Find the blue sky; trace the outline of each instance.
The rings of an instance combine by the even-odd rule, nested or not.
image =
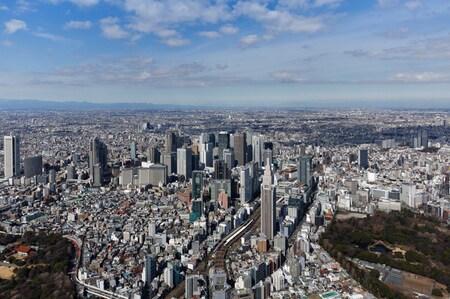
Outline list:
[[[301,105],[307,103],[395,103],[403,107],[417,102],[450,107],[450,0],[254,0],[214,1],[192,0],[0,0],[0,98],[17,99],[68,100],[102,102],[138,102],[225,105]]]

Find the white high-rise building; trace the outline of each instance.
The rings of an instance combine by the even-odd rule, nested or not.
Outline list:
[[[208,134],[206,133],[201,133],[199,136],[199,145],[200,145],[204,144],[208,142]]]
[[[282,273],[281,269],[278,269],[272,276],[273,280],[273,284],[276,291],[280,291],[285,289],[285,280],[283,272]]]
[[[4,136],[4,170],[5,178],[15,177],[16,176],[20,176],[20,140],[18,136],[11,135],[9,136]]]
[[[204,164],[205,166],[210,167],[213,165],[213,144],[211,143],[203,143],[201,144],[200,145],[199,151],[200,157],[200,162]]]
[[[253,152],[253,161],[257,162],[259,167],[261,167],[263,156],[262,158],[263,152],[264,137],[263,135],[259,135],[257,136],[253,136],[252,144]]]
[[[261,232],[266,236],[268,240],[273,240],[275,233],[276,210],[275,201],[275,192],[273,184],[273,178],[270,167],[266,167],[264,173],[263,177],[263,181],[261,185]]]
[[[174,285],[174,278],[172,264],[170,263],[168,263],[166,269],[165,267],[163,275],[164,277],[164,281],[171,289]]]
[[[177,149],[177,173],[180,175],[184,175],[185,179],[190,179],[192,174],[192,149],[190,148],[181,148]]]

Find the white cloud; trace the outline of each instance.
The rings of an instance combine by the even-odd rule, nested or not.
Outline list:
[[[412,11],[414,11],[422,7],[422,2],[419,0],[409,0],[411,1],[406,1],[404,4],[405,7]]]
[[[300,76],[297,72],[289,71],[279,71],[272,73],[272,75],[273,77],[281,82],[286,83],[301,83],[306,81],[306,79]]]
[[[155,32],[157,30],[165,29],[185,23],[216,23],[220,21],[224,21],[230,19],[231,15],[229,7],[227,3],[223,1],[217,1],[215,4],[208,1],[186,0],[125,0],[124,4],[125,10],[134,14],[132,18],[131,27],[136,30],[145,33]]]
[[[99,59],[94,63],[89,64],[57,69],[55,73],[48,74],[47,79],[67,85],[92,85],[92,82],[103,84],[120,85],[133,85],[163,87],[201,87],[215,85],[225,85],[241,83],[249,79],[239,77],[212,76],[207,73],[215,68],[195,62],[173,65],[156,66],[151,57],[128,57],[119,59],[111,57],[104,57]],[[219,69],[225,69],[226,65],[215,65]],[[47,84],[47,80],[35,83],[42,84]]]
[[[69,29],[88,29],[92,27],[92,22],[88,21],[68,21],[70,22],[66,22],[66,25],[65,23],[64,28]]]
[[[50,40],[56,42],[66,42],[71,41],[61,36],[49,33],[41,32],[35,32],[37,33],[33,33],[33,35],[38,37]]]
[[[13,43],[9,40],[3,40],[1,43],[1,44],[3,47],[7,47],[8,48],[13,46]]]
[[[155,34],[161,38],[166,38],[175,36],[179,36],[179,34],[176,30],[168,29],[160,29],[162,30],[157,30],[156,29]]]
[[[344,0],[279,0],[277,3],[278,7],[290,9],[304,9],[304,10],[316,7],[324,7],[335,8],[339,6],[342,2]]]
[[[264,34],[262,37],[262,39],[266,41],[270,41],[274,39],[274,36],[270,34]]]
[[[106,17],[108,18],[101,19],[100,22],[100,26],[102,30],[104,36],[109,39],[121,39],[129,37],[129,33],[124,30],[118,23],[119,23],[119,19],[115,17]]]
[[[399,3],[399,0],[377,0],[377,5],[381,8],[386,8],[391,7]]]
[[[188,39],[183,38],[179,37],[172,37],[174,38],[170,38],[163,40],[163,43],[169,46],[174,47],[178,47],[190,44],[190,40]]]
[[[220,37],[220,34],[216,31],[202,31],[198,33],[198,35],[212,39]]]
[[[364,57],[388,60],[410,60],[415,62],[419,59],[435,60],[440,59],[446,59],[450,58],[450,36],[442,36],[433,38],[412,41],[410,44],[402,46],[375,50],[366,50],[360,49],[348,51],[344,51],[344,53],[355,57]]]
[[[69,1],[76,5],[82,7],[87,7],[96,5],[101,1],[99,0],[71,0]]]
[[[239,32],[239,28],[230,24],[226,24],[220,27],[220,32],[224,34],[233,35]]]
[[[21,14],[24,13],[32,11],[32,12],[36,11],[35,4],[35,3],[25,0],[17,0],[16,2],[15,13]]]
[[[423,83],[429,82],[427,83],[436,82],[448,82],[450,79],[450,77],[447,75],[431,72],[412,73],[410,72],[402,72],[393,75],[390,81],[403,82],[425,82]]]
[[[0,4],[0,11],[8,11],[9,9],[6,5],[2,4]]]
[[[343,0],[315,0],[314,5],[315,6],[319,7],[324,6],[336,7],[340,5],[342,1]]]
[[[290,9],[304,9],[308,7],[309,5],[308,1],[306,0],[279,0],[277,4],[280,7],[282,7]]]
[[[5,32],[8,34],[12,34],[18,31],[27,29],[27,25],[24,21],[16,19],[12,19],[4,23],[5,27]]]
[[[409,29],[407,28],[399,28],[401,29],[387,30],[385,31],[380,33],[380,35],[388,39],[404,39],[408,37],[409,33]]]
[[[265,6],[255,2],[239,2],[236,6],[236,10],[238,14],[243,15],[262,23],[263,26],[268,29],[275,32],[309,33],[315,33],[325,28],[325,25],[321,17],[307,17],[293,14],[286,10],[276,10],[278,9],[271,10]]]
[[[240,42],[242,48],[247,48],[256,45],[260,40],[261,39],[257,36],[259,35],[251,34],[253,35],[248,35],[241,37]]]

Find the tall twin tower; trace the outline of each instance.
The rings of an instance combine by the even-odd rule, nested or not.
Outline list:
[[[9,178],[13,177],[20,176],[20,141],[19,137],[14,135],[4,136],[4,170],[5,178]]]

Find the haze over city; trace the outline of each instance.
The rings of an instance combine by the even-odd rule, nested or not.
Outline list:
[[[384,106],[449,107],[449,71],[450,41],[448,25],[450,2],[442,0],[389,0],[367,1],[319,0],[241,1],[214,1],[76,0],[66,1],[58,0],[36,1],[0,1],[0,23],[3,27],[0,34],[0,97],[6,99],[31,99],[59,101],[124,102],[142,102],[160,104],[222,105],[243,106],[280,104],[285,106],[327,104],[340,105],[364,104]]]

